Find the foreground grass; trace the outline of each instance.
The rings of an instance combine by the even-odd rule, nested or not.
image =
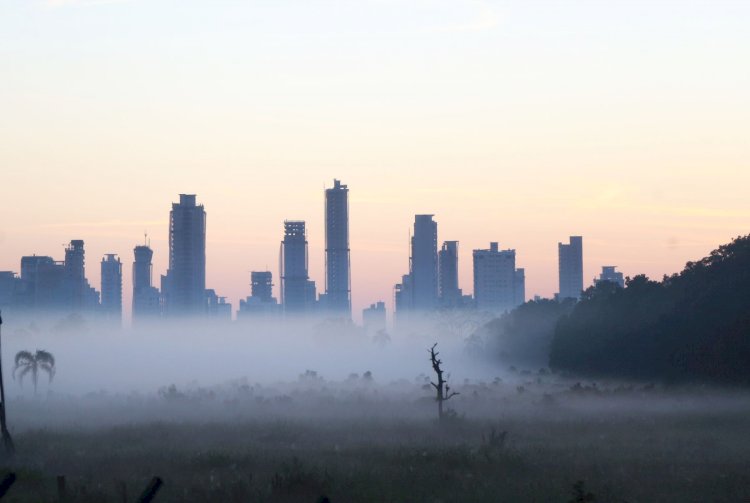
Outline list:
[[[574,501],[573,485],[581,479],[597,501],[702,501],[747,501],[750,496],[750,424],[746,412],[713,414],[631,416],[626,418],[545,417],[506,419],[498,422],[463,420],[441,427],[427,420],[349,420],[318,422],[267,419],[241,422],[192,423],[166,422],[74,431],[40,430],[26,431],[16,436],[18,456],[2,462],[2,470],[16,472],[19,479],[3,501],[30,502],[58,501],[54,476],[66,474],[70,501],[121,502],[123,482],[132,502],[154,474],[166,482],[156,502],[315,502],[323,493],[335,502],[427,502]],[[492,427],[509,432],[505,442],[489,441]]]

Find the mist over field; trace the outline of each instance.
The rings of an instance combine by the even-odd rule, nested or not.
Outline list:
[[[6,373],[7,418],[18,450],[13,464],[33,473],[20,481],[13,501],[57,501],[53,474],[66,474],[69,494],[77,501],[122,501],[123,490],[135,496],[155,474],[166,482],[156,501],[316,502],[325,495],[332,501],[498,501],[574,501],[591,493],[599,501],[704,501],[711,495],[722,501],[740,501],[749,494],[745,467],[750,460],[750,394],[743,388],[595,378],[550,371],[545,360],[548,336],[517,337],[525,311],[511,322],[492,320],[481,314],[441,313],[401,325],[397,332],[371,334],[356,325],[316,317],[264,323],[160,322],[119,329],[106,322],[71,316],[8,320],[3,326],[3,362]],[[10,376],[17,351],[43,349],[54,355],[56,372],[51,384],[41,371],[36,397],[28,374],[22,387]],[[451,389],[460,393],[446,402],[446,417],[439,422],[428,349],[435,343]],[[547,324],[537,311],[547,304],[529,304],[537,333]]]
[[[81,394],[103,391],[111,393],[152,392],[165,385],[213,386],[231,380],[243,379],[250,383],[268,384],[280,381],[293,381],[309,369],[327,380],[342,381],[354,373],[371,372],[374,380],[382,385],[399,380],[411,380],[430,371],[428,348],[438,341],[441,353],[449,364],[452,380],[475,379],[493,380],[503,370],[468,355],[465,340],[459,336],[435,334],[433,324],[413,325],[408,333],[399,336],[368,334],[359,326],[320,319],[300,319],[295,321],[259,323],[217,323],[204,320],[156,323],[121,329],[109,323],[83,320],[74,328],[60,330],[55,321],[27,323],[20,326],[6,323],[4,345],[5,368],[11,368],[17,351],[42,349],[51,352],[56,358],[57,373],[48,391],[57,394]],[[43,382],[39,387],[45,395],[48,387]],[[20,391],[11,387],[11,396]]]

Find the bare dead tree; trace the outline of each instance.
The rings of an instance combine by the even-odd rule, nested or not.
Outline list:
[[[441,367],[442,361],[438,358],[439,352],[435,351],[437,344],[436,342],[430,349],[430,358],[433,369],[437,376],[437,383],[431,382],[431,385],[436,389],[436,400],[438,404],[438,418],[441,422],[444,418],[443,403],[452,397],[458,395],[459,393],[451,390],[446,380],[443,376],[443,370]]]

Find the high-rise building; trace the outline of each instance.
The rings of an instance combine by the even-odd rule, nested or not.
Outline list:
[[[402,276],[401,282],[395,285],[394,290],[394,303],[395,307],[394,318],[394,323],[404,321],[408,318],[408,313],[413,310],[413,301],[412,282],[410,273]]]
[[[350,263],[348,201],[348,187],[338,180],[334,180],[334,186],[325,190],[325,258],[326,274],[325,295],[326,309],[339,314],[347,318],[351,318],[351,302]]]
[[[136,322],[146,318],[154,318],[159,316],[160,312],[160,295],[158,289],[152,286],[152,263],[153,251],[147,244],[134,247],[133,280],[133,307],[132,311],[133,321]]]
[[[611,282],[617,285],[621,288],[624,288],[625,284],[624,277],[623,273],[616,270],[617,266],[603,266],[602,271],[599,277],[594,279],[594,283],[598,284],[606,281]]]
[[[64,264],[65,278],[65,287],[68,307],[74,311],[85,310],[96,310],[99,306],[99,293],[89,283],[85,275],[85,253],[83,240],[71,240],[69,245],[65,249],[65,260]]]
[[[477,308],[484,310],[500,312],[512,309],[521,303],[525,295],[524,278],[524,273],[522,269],[516,270],[516,253],[514,249],[500,250],[497,242],[492,242],[489,249],[479,249],[473,251],[474,290],[474,297]]]
[[[180,194],[180,202],[172,204],[170,215],[169,240],[169,266],[166,276],[162,276],[162,290],[165,314],[170,316],[193,315],[204,315],[207,311],[206,282],[206,214],[203,205],[196,205],[196,196],[192,194]]]
[[[101,303],[102,311],[105,316],[114,320],[121,321],[122,317],[122,265],[119,257],[115,254],[106,254],[101,262]]]
[[[239,310],[237,314],[239,319],[251,316],[261,315],[265,317],[275,316],[278,312],[278,304],[277,299],[273,297],[273,284],[272,273],[269,271],[251,271],[251,295],[244,300],[240,300]]]
[[[519,268],[515,270],[514,281],[515,279],[514,288],[514,306],[520,306],[526,302],[525,285],[525,268]]]
[[[411,271],[413,306],[414,310],[431,310],[437,308],[438,292],[438,265],[437,242],[437,223],[433,219],[433,215],[415,215],[414,232],[411,242],[412,247],[411,262]]]
[[[281,274],[281,294],[284,314],[299,314],[311,310],[315,302],[315,283],[309,280],[308,271],[308,245],[306,237],[305,221],[284,221],[284,238],[281,244],[280,264]]]
[[[65,248],[65,281],[69,290],[69,298],[71,306],[74,310],[83,308],[86,285],[85,270],[85,261],[84,240],[72,240],[69,245]]]
[[[21,277],[14,277],[13,285],[7,283],[5,287],[13,289],[12,305],[19,310],[35,309],[65,313],[88,311],[95,311],[99,309],[99,292],[91,286],[85,276],[85,262],[84,241],[74,239],[65,249],[65,261],[56,261],[47,256],[25,256],[21,258]]]
[[[5,308],[14,307],[17,301],[21,283],[21,279],[13,271],[0,271],[0,308]]]
[[[251,271],[251,296],[265,302],[277,302],[273,297],[273,285],[272,272],[268,271]]]
[[[64,263],[54,261],[52,257],[35,255],[21,257],[21,283],[19,295],[19,307],[31,309],[38,308],[49,310],[69,309],[71,305],[69,295],[66,289],[66,273]]]
[[[394,287],[395,310],[394,317],[395,322],[405,321],[409,316],[409,311],[420,312],[429,311],[438,307],[438,262],[437,239],[437,223],[433,219],[433,215],[415,215],[414,232],[410,241],[410,248],[409,273],[402,276],[401,282]]]
[[[386,310],[385,303],[381,301],[373,304],[363,310],[363,323],[364,327],[368,333],[376,333],[386,329]]]
[[[570,236],[569,240],[569,244],[558,243],[559,269],[559,290],[558,299],[563,300],[567,298],[579,299],[583,289],[583,261],[582,240],[582,236]]]
[[[232,315],[232,307],[231,303],[226,302],[226,297],[218,295],[214,289],[205,289],[206,305],[206,313],[208,317],[224,321],[231,321]]]
[[[458,276],[458,241],[445,241],[438,255],[439,281],[439,298],[441,307],[455,308],[461,306],[463,296],[462,291],[459,287]]]

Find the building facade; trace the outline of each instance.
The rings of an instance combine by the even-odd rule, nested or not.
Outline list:
[[[437,223],[433,219],[433,215],[415,215],[414,232],[411,242],[412,247],[411,254],[411,282],[413,299],[412,300],[413,309],[419,311],[426,311],[435,309],[438,304],[438,264],[437,241]]]
[[[523,269],[516,269],[516,253],[514,249],[500,250],[497,242],[492,242],[489,249],[479,249],[473,251],[473,264],[474,294],[475,304],[478,309],[496,312],[503,312],[514,308],[522,303],[525,296],[525,281]]]
[[[458,270],[458,241],[445,241],[442,246],[438,254],[439,284],[439,294],[440,306],[446,308],[451,308],[460,307],[463,299],[463,295],[462,291],[459,287]]]
[[[122,265],[119,257],[115,254],[106,254],[101,262],[101,304],[102,312],[105,317],[115,320],[119,323],[122,319]]]
[[[164,311],[167,316],[205,315],[207,313],[206,286],[206,215],[203,205],[196,205],[196,196],[191,194],[180,194],[180,202],[172,204],[170,215],[169,238],[169,266],[166,276],[162,276],[162,290]]]
[[[603,266],[602,271],[598,278],[595,278],[594,283],[598,284],[605,281],[613,283],[617,285],[621,288],[625,288],[625,282],[623,273],[616,270],[617,266]]]
[[[161,315],[160,291],[152,285],[153,264],[152,264],[153,250],[146,244],[134,247],[134,259],[132,275],[133,288],[132,305],[132,314],[133,322],[136,323],[145,319],[155,319]]]
[[[325,298],[326,310],[351,319],[351,294],[349,232],[348,187],[338,180],[334,180],[334,187],[325,190],[325,265],[326,271]]]
[[[583,261],[582,236],[570,236],[568,244],[558,243],[559,273],[559,290],[558,299],[563,300],[567,298],[579,299],[583,290]]]
[[[279,311],[279,307],[277,299],[273,295],[273,277],[271,271],[251,271],[251,295],[245,299],[240,301],[239,309],[237,315],[238,319],[248,318],[253,316],[258,317],[273,318]]]
[[[316,293],[314,282],[309,280],[308,269],[308,243],[306,237],[306,226],[304,221],[284,221],[284,238],[281,244],[280,262],[281,278],[281,292],[282,304],[284,313],[289,315],[305,313],[311,311],[314,306]]]

